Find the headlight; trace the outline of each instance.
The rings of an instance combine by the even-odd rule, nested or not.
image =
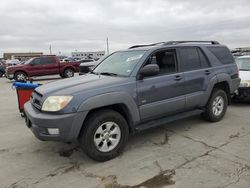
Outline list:
[[[250,81],[243,81],[240,83],[240,87],[250,87]]]
[[[51,96],[47,98],[44,102],[42,106],[42,110],[45,111],[49,111],[53,112],[58,111],[64,108],[64,107],[68,105],[68,103],[72,100],[73,96]]]

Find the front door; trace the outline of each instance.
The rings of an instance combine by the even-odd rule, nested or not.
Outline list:
[[[146,77],[142,79],[137,81],[137,87],[138,101],[141,119],[143,121],[147,121],[163,117],[168,115],[177,113],[181,111],[185,108],[185,102],[184,79],[183,73],[179,73],[178,69],[178,65],[176,53],[176,49],[158,51],[152,54],[144,66],[147,64],[151,64],[155,63],[159,65],[160,71],[159,75],[154,76],[150,77]]]
[[[42,72],[43,70],[43,66],[41,64],[40,58],[35,58],[27,65],[27,69],[29,73],[29,76],[39,76]]]

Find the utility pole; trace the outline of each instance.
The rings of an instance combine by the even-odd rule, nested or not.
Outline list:
[[[109,41],[107,36],[106,40],[107,46],[107,55],[109,55]]]
[[[52,49],[51,44],[49,47],[50,55],[52,55]]]

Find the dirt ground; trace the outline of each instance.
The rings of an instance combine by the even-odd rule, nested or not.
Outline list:
[[[44,142],[37,140],[26,126],[18,111],[16,91],[11,88],[11,82],[4,78],[0,78],[0,187],[12,188],[47,187],[55,187],[66,188],[73,187],[96,188],[137,188],[141,187],[150,188],[160,188],[164,187],[173,188],[198,188],[225,187],[250,188],[250,104],[244,104],[235,103],[230,106],[223,121],[216,123],[210,123],[203,121],[199,116],[182,120],[142,132],[130,137],[127,147],[122,155],[110,161],[103,163],[96,162],[88,158],[79,148],[76,143],[71,144],[51,142]],[[40,83],[44,83],[57,80],[53,76],[53,79],[48,80],[43,78],[35,81]]]

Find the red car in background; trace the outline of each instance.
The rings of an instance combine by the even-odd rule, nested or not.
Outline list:
[[[42,57],[33,58],[25,62],[25,63],[14,66],[10,66],[6,68],[6,72],[5,74],[7,78],[11,80],[13,79],[17,81],[25,81],[30,77],[38,76],[53,75],[59,74],[61,77],[66,78],[73,77],[75,72],[79,72],[79,62],[60,62],[59,58],[56,56],[40,56]]]

